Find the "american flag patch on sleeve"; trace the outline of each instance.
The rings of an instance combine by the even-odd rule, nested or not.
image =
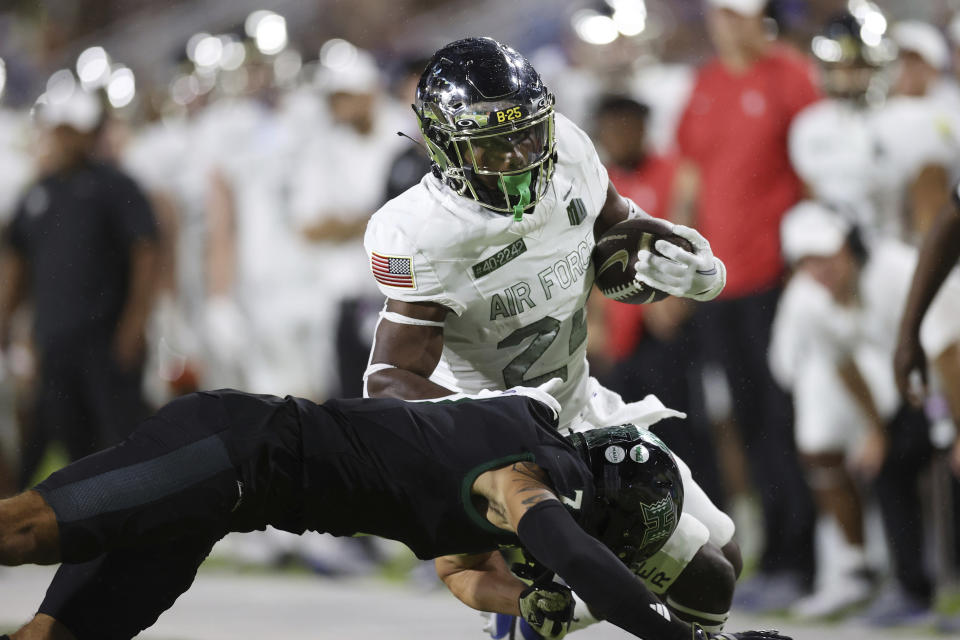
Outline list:
[[[383,285],[401,288],[416,288],[412,258],[401,256],[384,256],[372,251],[371,256],[371,270],[376,280]]]

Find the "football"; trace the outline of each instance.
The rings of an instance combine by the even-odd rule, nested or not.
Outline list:
[[[618,223],[605,232],[599,239],[592,253],[592,258],[595,269],[595,284],[606,297],[629,304],[645,304],[659,301],[666,298],[669,294],[635,281],[637,250],[646,249],[657,255],[663,255],[655,249],[655,242],[660,239],[666,240],[688,251],[693,251],[692,245],[685,239],[670,233],[671,224],[664,220],[653,218],[633,218]]]

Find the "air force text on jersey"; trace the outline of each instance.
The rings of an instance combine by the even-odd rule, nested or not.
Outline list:
[[[539,289],[527,279],[520,279],[498,292],[493,293],[490,299],[490,321],[495,320],[499,317],[511,317],[537,306],[534,293],[541,291],[545,302],[553,298],[553,287],[559,287],[565,290],[578,283],[586,277],[591,266],[590,257],[593,245],[586,240],[582,240],[574,251],[571,251],[551,265],[544,268],[536,274]]]

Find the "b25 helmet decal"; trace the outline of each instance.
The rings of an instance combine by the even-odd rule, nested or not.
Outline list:
[[[811,42],[811,49],[820,66],[824,90],[830,95],[837,98],[873,102],[880,100],[887,89],[882,71],[896,56],[896,47],[886,35],[886,19],[876,5],[868,0],[856,0],[850,3],[849,8],[833,16]]]
[[[512,213],[517,220],[543,198],[552,175],[555,161],[554,98],[528,61],[513,49],[490,38],[467,38],[447,45],[436,52],[420,78],[413,107],[437,176],[460,195],[472,198],[486,208],[503,214]]]
[[[628,566],[634,566],[658,552],[675,530],[682,511],[684,495],[680,472],[672,454],[659,438],[647,430],[642,430],[631,424],[574,433],[568,438],[589,465],[594,478],[596,499],[585,514],[584,528],[608,547]]]

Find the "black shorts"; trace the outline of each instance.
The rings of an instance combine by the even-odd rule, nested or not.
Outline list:
[[[54,474],[35,488],[52,507],[58,519],[62,564],[39,611],[57,618],[80,640],[130,638],[152,624],[192,582],[197,569],[214,544],[228,532],[262,529],[268,525],[302,534],[302,451],[300,417],[294,400],[226,391],[194,393],[168,404],[120,444],[83,459]]]

